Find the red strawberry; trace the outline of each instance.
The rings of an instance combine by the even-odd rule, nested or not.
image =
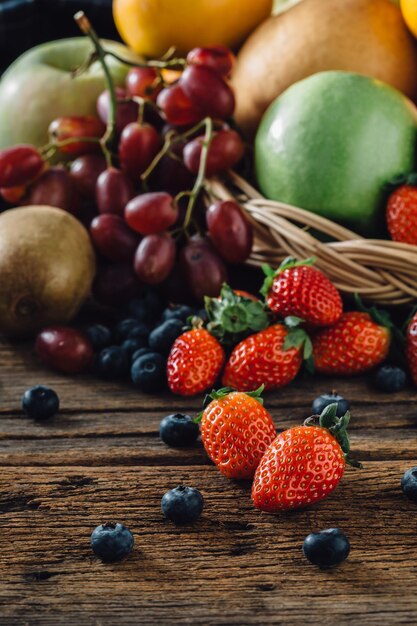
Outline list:
[[[417,245],[417,186],[413,186],[406,184],[397,188],[390,196],[388,200],[386,212],[387,225],[391,238],[395,241]]]
[[[342,314],[341,318],[335,325],[316,334],[312,339],[314,363],[316,371],[325,374],[353,375],[368,371],[384,361],[389,351],[391,336],[390,330],[384,326],[377,324],[368,313],[355,311]]]
[[[301,337],[299,342],[290,341],[291,333],[283,324],[276,324],[241,341],[233,350],[224,370],[222,382],[225,386],[232,387],[244,391],[253,389],[263,384],[267,390],[281,387],[290,383],[295,377],[299,371],[303,360],[303,353],[302,344],[305,336]],[[296,329],[296,333],[304,333],[300,329]],[[304,347],[304,356],[308,356]]]
[[[220,374],[225,360],[225,353],[219,342],[206,330],[202,328],[196,328],[180,335],[173,344],[168,358],[167,367],[168,384],[172,392],[179,395],[188,396],[197,394],[211,388]]]
[[[204,446],[209,457],[217,466],[222,474],[229,478],[240,479],[248,479],[252,478],[261,458],[276,435],[276,430],[270,415],[263,406],[260,396],[262,388],[248,394],[239,392],[235,392],[227,388],[212,392],[209,396],[212,400],[202,413],[201,424],[201,435]]]
[[[266,276],[261,292],[266,298],[266,303],[271,310],[283,317],[292,316],[298,317],[312,326],[317,327],[329,326],[335,323],[342,315],[343,305],[339,292],[333,284],[323,272],[311,266],[315,259],[308,259],[304,261],[297,261],[291,258],[286,258],[276,272],[267,265],[262,266]]]
[[[417,313],[415,313],[410,322],[407,329],[406,350],[406,354],[411,376],[414,383],[417,387]]]
[[[279,434],[263,456],[255,475],[252,490],[252,496],[255,506],[262,511],[273,513],[285,510],[303,507],[318,501],[329,495],[336,487],[342,478],[347,462],[360,468],[360,465],[349,458],[349,440],[346,430],[349,420],[349,412],[341,418],[336,417],[337,404],[332,404],[325,408],[320,416],[314,416],[305,422],[304,426],[291,428]],[[319,425],[306,425],[318,418]]]

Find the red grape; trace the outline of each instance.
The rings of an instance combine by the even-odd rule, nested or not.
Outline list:
[[[129,98],[125,90],[117,86],[116,91],[116,95],[118,103],[116,114],[116,125],[117,133],[120,135],[125,127],[130,123],[136,121],[138,117],[138,104],[133,101],[120,102]],[[110,99],[109,92],[106,90],[99,95],[97,102],[97,111],[99,116],[103,123],[107,124],[109,116],[110,106]]]
[[[209,67],[217,73],[225,77],[229,76],[236,60],[234,54],[227,48],[219,45],[192,49],[188,54],[186,60],[189,65],[195,65]]]
[[[199,65],[190,65],[184,71],[179,82],[179,84],[185,94],[198,110],[202,112],[204,116],[209,116],[215,118],[225,119],[231,117],[234,111],[235,105],[235,98],[232,90],[223,78],[210,68]]]
[[[80,209],[80,204],[78,195],[76,191],[75,186],[68,171],[62,167],[58,166],[45,171],[40,177],[35,180],[29,188],[28,193],[24,199],[24,205],[48,205],[54,207],[60,208],[72,214],[77,215]]]
[[[5,188],[14,187],[26,184],[40,174],[44,166],[44,162],[39,152],[34,146],[26,144],[20,144],[0,151],[0,188]]]
[[[91,201],[95,200],[97,180],[99,176],[106,168],[106,161],[104,156],[91,154],[78,157],[71,163],[70,170],[71,179],[74,183],[76,189],[80,196]]]
[[[103,122],[97,117],[85,115],[87,116],[71,116],[58,118],[52,121],[48,129],[49,135],[54,144],[66,140],[80,137],[101,138],[104,133],[106,128]],[[98,152],[99,143],[81,142],[75,142],[59,148],[60,152],[74,155]]]
[[[121,264],[103,265],[99,266],[93,285],[93,294],[96,300],[101,304],[109,306],[119,306],[124,303],[137,296],[140,290],[140,285],[131,263],[127,264]]]
[[[232,130],[222,130],[215,133],[209,147],[206,168],[206,176],[209,177],[226,170],[237,164],[242,158],[244,154],[244,145],[242,139],[236,131]],[[185,166],[195,175],[198,173],[204,135],[190,141],[185,147],[183,153]]]
[[[194,182],[194,178],[190,171],[185,166],[182,160],[183,146],[178,142],[172,146],[170,152],[178,156],[181,160],[174,158],[168,154],[161,159],[149,179],[151,188],[154,188],[166,191],[175,195],[181,191],[192,188]]]
[[[26,192],[26,187],[22,185],[22,186],[11,187],[5,188],[0,189],[0,194],[5,201],[10,204],[16,204],[20,202],[24,196]]]
[[[158,284],[164,281],[171,272],[175,262],[176,251],[175,244],[172,238],[163,234],[152,234],[143,238],[137,249],[134,260],[134,268],[137,275],[144,283],[152,285]]]
[[[243,263],[249,256],[252,249],[253,241],[253,230],[251,224],[239,205],[232,201],[220,201],[211,205],[206,212],[206,219],[210,238],[218,252],[224,260],[230,263]]]
[[[204,118],[204,114],[194,105],[179,84],[174,84],[162,90],[158,96],[157,101],[157,105],[162,111],[167,122],[175,126],[185,126],[194,124],[200,121]]]
[[[90,233],[94,244],[96,248],[103,256],[112,261],[117,262],[128,262],[132,259],[139,242],[139,237],[131,231],[122,218],[117,215],[109,214],[104,214],[94,218],[90,226]]]
[[[96,200],[99,213],[108,213],[117,214],[123,216],[125,206],[135,194],[135,190],[131,179],[123,172],[113,167],[110,167],[101,173],[97,180],[96,187]]]
[[[81,333],[77,330],[69,327],[54,326],[56,327],[48,327],[38,334],[35,345],[35,349],[41,361],[50,367],[58,371],[66,373],[78,373],[87,369],[93,363],[93,349],[88,339]]]
[[[186,281],[195,298],[201,302],[205,296],[216,297],[219,295],[223,283],[227,281],[227,271],[223,262],[214,251],[207,240],[200,238],[194,238],[181,250],[180,261],[182,270]]]
[[[129,174],[133,179],[139,179],[140,175],[146,170],[160,150],[162,145],[161,139],[158,133],[154,127],[148,124],[140,124],[137,122],[132,122],[125,127],[121,135],[119,146],[119,153],[121,168]]]
[[[176,223],[179,213],[178,207],[174,199],[170,194],[163,192],[152,192],[136,196],[126,205],[124,214],[127,222],[132,229],[143,235],[148,235],[162,232]]]
[[[155,68],[147,67],[134,67],[129,70],[126,79],[126,90],[129,95],[149,99],[154,101],[161,90],[161,86],[158,73]]]

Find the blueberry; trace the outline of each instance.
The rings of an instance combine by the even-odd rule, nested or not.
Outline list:
[[[128,374],[129,368],[129,357],[125,350],[119,346],[109,346],[101,351],[98,357],[97,366],[98,375],[103,379],[107,380],[124,378]]]
[[[143,299],[135,298],[129,302],[127,309],[128,313],[137,320],[137,322],[145,323],[149,321],[149,312]]]
[[[163,354],[168,354],[174,342],[183,331],[183,321],[176,319],[171,319],[164,322],[153,330],[149,337],[149,346],[154,350]]]
[[[148,347],[142,347],[135,351],[131,357],[131,362],[133,363],[140,357],[146,354],[152,353],[152,350]]]
[[[209,318],[206,310],[204,309],[206,308],[201,308],[203,309],[199,309],[196,313],[196,316],[200,318],[203,322],[203,323],[207,324],[209,322]]]
[[[309,534],[304,541],[303,546],[303,551],[305,556],[312,564],[316,565],[321,569],[326,569],[337,565],[343,562],[348,556],[350,549],[350,544],[348,539],[344,533],[338,528],[331,528],[315,533]]]
[[[160,424],[159,434],[162,441],[168,445],[174,447],[181,447],[188,446],[194,443],[198,437],[199,433],[199,426],[190,416],[177,413],[163,418]]]
[[[89,327],[85,330],[85,334],[90,341],[92,345],[94,350],[98,351],[110,345],[112,338],[112,334],[110,329],[106,326],[100,324],[96,324]]]
[[[350,407],[350,403],[344,398],[338,394],[334,392],[331,393],[323,394],[315,398],[312,405],[312,413],[315,415],[320,415],[324,409],[328,406],[333,403],[337,403],[338,406],[337,411],[337,417],[343,417]]]
[[[114,332],[115,343],[122,343],[126,339],[127,339],[132,330],[138,326],[138,321],[133,318],[127,318],[120,321],[116,326]]]
[[[41,420],[49,418],[56,414],[59,409],[59,398],[55,391],[43,385],[38,385],[27,390],[22,397],[21,404],[23,411],[30,417],[37,420]]]
[[[154,292],[147,292],[141,299],[137,298],[130,301],[127,308],[129,314],[133,317],[142,322],[155,324],[153,323],[160,318],[163,306],[160,297]]]
[[[134,543],[134,539],[130,530],[122,524],[118,523],[105,523],[95,528],[91,536],[91,546],[93,551],[101,560],[109,562],[119,561],[128,555],[132,551]]]
[[[169,491],[162,496],[161,505],[162,511],[166,518],[177,524],[184,524],[192,522],[198,519],[202,512],[204,505],[204,500],[202,495],[197,489],[184,486],[180,486]]]
[[[171,319],[178,319],[185,323],[186,323],[188,318],[193,316],[197,313],[194,309],[186,305],[174,305],[176,306],[169,307],[163,312],[162,316],[162,320],[165,321]]]
[[[406,497],[415,502],[417,502],[417,467],[413,467],[405,472],[401,480],[401,486],[402,490]]]
[[[125,350],[129,357],[130,357],[138,350],[146,347],[147,342],[142,339],[138,338],[127,338],[122,344],[122,349]]]
[[[373,380],[375,387],[379,390],[388,393],[394,393],[402,390],[406,387],[407,377],[406,372],[400,367],[386,365],[379,368],[376,373]]]
[[[152,393],[162,390],[166,384],[166,360],[162,355],[152,352],[141,356],[133,362],[131,369],[131,379],[135,386],[147,393]]]
[[[136,326],[128,333],[128,339],[139,338],[143,339],[147,342],[150,333],[150,329],[149,326],[143,323],[137,322]]]

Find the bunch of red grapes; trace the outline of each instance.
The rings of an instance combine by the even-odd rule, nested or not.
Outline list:
[[[244,157],[244,144],[239,134],[229,124],[235,108],[234,95],[228,81],[234,61],[234,55],[225,48],[217,46],[193,49],[182,63],[182,71],[164,70],[152,65],[130,68],[124,87],[113,90],[118,103],[112,118],[112,92],[104,91],[97,100],[97,116],[62,117],[52,121],[49,129],[50,143],[41,150],[26,144],[0,151],[0,192],[4,200],[13,205],[51,205],[69,211],[88,228],[98,256],[98,271],[94,286],[94,296],[102,304],[118,304],[135,296],[142,285],[161,286],[167,298],[174,302],[201,301],[204,295],[218,296],[222,283],[227,280],[227,265],[243,263],[251,253],[253,239],[251,224],[239,205],[232,201],[217,201],[206,208],[202,192],[202,179],[218,175],[237,165]],[[56,165],[59,155],[64,162]]]

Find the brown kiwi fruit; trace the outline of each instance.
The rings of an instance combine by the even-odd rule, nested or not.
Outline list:
[[[89,294],[95,271],[95,254],[87,231],[71,214],[60,209],[47,206],[28,206],[8,210],[0,215],[0,332],[13,337],[27,336],[33,334],[46,325],[67,322],[73,318]]]

